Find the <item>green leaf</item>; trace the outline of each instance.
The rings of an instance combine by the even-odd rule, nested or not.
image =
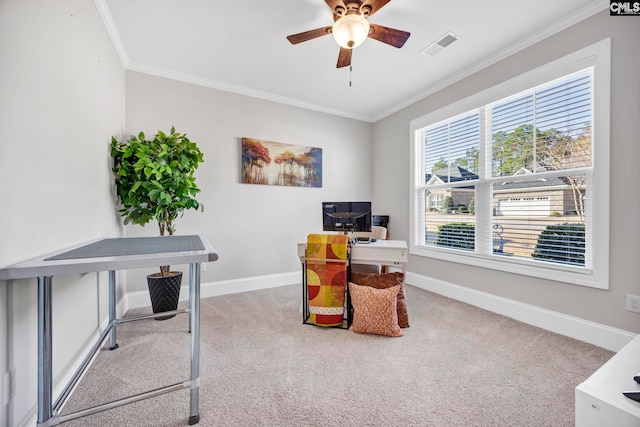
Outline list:
[[[139,180],[137,183],[136,181],[129,192],[130,194],[134,192],[141,186],[141,182]]]
[[[165,192],[162,192],[160,195],[160,199],[164,202],[168,204],[170,204],[172,200],[169,194]]]

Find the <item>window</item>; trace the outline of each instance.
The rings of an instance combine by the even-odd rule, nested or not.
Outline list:
[[[428,193],[428,204],[429,208],[434,209],[439,209],[443,207],[444,195],[445,194],[432,194]]]
[[[410,250],[414,254],[595,287],[608,288],[608,220],[609,142],[608,137],[610,40],[605,40],[594,45],[521,76],[411,122],[412,140],[412,224]]]

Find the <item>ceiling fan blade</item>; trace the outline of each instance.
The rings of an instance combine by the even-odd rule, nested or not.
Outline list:
[[[331,33],[332,26],[328,26],[319,28],[307,31],[300,33],[287,36],[287,39],[293,44],[297,44],[306,41],[314,39]]]
[[[352,49],[342,48],[341,46],[340,50],[337,63],[337,68],[341,68],[343,67],[350,66],[351,64],[352,53]]]
[[[388,3],[391,1],[389,0],[366,0],[362,2],[362,6],[367,6],[371,8],[371,11],[368,16],[370,17],[371,16]]]
[[[411,33],[404,31],[390,28],[375,24],[370,24],[370,32],[368,37],[372,38],[384,43],[388,44],[397,48],[401,48],[409,37]]]

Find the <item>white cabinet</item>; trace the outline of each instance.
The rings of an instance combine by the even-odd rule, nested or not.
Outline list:
[[[628,398],[621,393],[625,391],[640,391],[640,385],[633,380],[634,375],[640,374],[640,336],[637,336],[592,375],[575,389],[575,427],[606,427],[610,426],[623,427],[640,427],[640,403]]]

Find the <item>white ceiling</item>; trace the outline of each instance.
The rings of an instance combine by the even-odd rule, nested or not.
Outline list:
[[[401,50],[369,38],[353,52],[352,68],[336,69],[339,47],[330,35],[295,45],[289,43],[285,36],[333,24],[332,12],[324,0],[95,0],[98,8],[127,69],[148,73],[367,121],[376,121],[421,98],[608,7],[607,0],[392,0],[369,19],[370,22],[411,32],[411,36]],[[456,34],[460,39],[434,56],[426,56],[419,52],[448,32]]]

